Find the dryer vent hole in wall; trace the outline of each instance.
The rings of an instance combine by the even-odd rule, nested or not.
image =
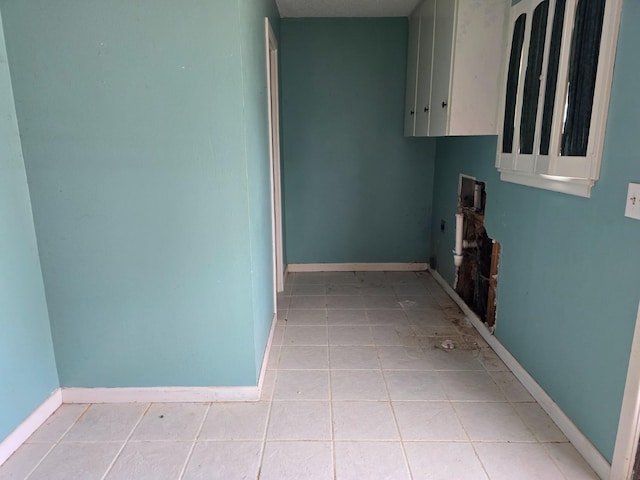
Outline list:
[[[485,323],[489,328],[493,328],[496,321],[496,293],[498,277],[498,268],[500,252],[500,244],[488,236],[484,225],[486,198],[485,183],[461,174],[460,179],[458,201],[458,212],[463,215],[462,228],[462,237],[463,241],[462,250],[463,259],[458,271],[457,280],[455,290],[465,302]]]

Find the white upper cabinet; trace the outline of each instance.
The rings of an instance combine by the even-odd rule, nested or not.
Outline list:
[[[416,119],[415,112],[416,98],[417,70],[418,66],[417,62],[413,62],[409,61],[407,65],[407,75],[406,94],[405,109],[404,136],[413,136],[415,133],[415,127]],[[409,33],[408,58],[418,58],[419,53],[420,19],[417,15],[409,19]]]
[[[449,132],[451,106],[453,102],[468,101],[458,95],[471,96],[462,91],[456,93],[457,99],[452,100],[450,95],[453,77],[460,74],[452,71],[453,61],[453,46],[455,31],[456,2],[449,0],[439,0],[436,5],[434,45],[436,45],[433,56],[433,60],[430,67],[423,66],[430,70],[431,80],[431,103],[433,108],[430,109],[429,136],[443,136],[454,133]],[[466,88],[474,88],[470,77],[466,83]],[[457,126],[459,119],[454,118],[453,126]],[[471,2],[461,0],[463,4]],[[462,48],[461,44],[456,46]]]
[[[434,48],[435,14],[435,0],[427,0],[416,10],[416,16],[411,18],[410,21],[418,21],[420,25],[420,34],[419,39],[409,39],[409,41],[419,41],[419,55],[415,57],[418,61],[410,62],[417,67],[410,66],[409,69],[415,69],[417,77],[417,88],[415,104],[416,116],[415,136],[427,136],[429,131],[430,109],[430,98],[432,77],[430,67],[433,61]],[[428,72],[418,75],[418,69],[424,65],[429,65]]]
[[[502,180],[587,197],[599,176],[622,0],[522,0],[511,8],[506,56],[505,76],[502,83],[500,127],[496,165],[500,171]]]
[[[413,129],[405,129],[405,135],[412,136],[496,135],[502,59],[505,40],[504,32],[510,0],[487,0],[480,2],[465,0],[424,0],[409,19],[409,39],[406,102],[406,117],[414,117]]]

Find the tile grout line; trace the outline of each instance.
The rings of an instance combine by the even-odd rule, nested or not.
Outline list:
[[[268,402],[268,406],[266,419],[260,449],[258,466],[256,474],[256,479],[259,479],[261,475],[264,458],[267,442],[267,438],[268,430],[270,425],[273,403],[273,397],[278,374],[278,369],[274,370],[275,374],[273,389],[271,393],[271,397]]]
[[[516,404],[521,403],[534,403],[532,402],[514,402],[507,394],[505,390],[495,379],[484,363],[480,362],[484,370],[498,388],[505,398],[506,402],[510,405],[519,420],[521,421],[525,428],[531,435],[534,440],[533,442],[509,442],[512,443],[519,443],[531,445],[539,445],[544,449],[545,454],[558,471],[565,479],[567,478],[563,471],[558,464],[549,453],[548,449],[538,437],[534,431],[525,420],[516,407]],[[472,446],[477,457],[480,459],[475,447],[472,442]],[[536,401],[535,405],[539,405]],[[556,424],[552,422],[554,426]]]
[[[74,420],[71,424],[59,437],[51,446],[43,456],[36,464],[27,474],[24,480],[27,480],[43,462],[49,455],[55,447],[59,445],[64,437],[77,423],[87,411],[90,408],[91,404],[87,404],[83,410]]]
[[[449,394],[442,384],[441,380],[440,371],[436,371],[436,377],[438,382],[442,387],[445,395],[450,406],[454,413],[455,417],[458,421],[464,433],[473,452],[475,457],[479,463],[487,479],[491,479],[490,478],[489,474],[477,451],[471,438],[464,424],[461,419],[459,414]],[[480,371],[486,371],[483,364],[483,370],[477,370]]]
[[[213,403],[209,402],[205,412],[198,428],[194,436],[194,439],[188,452],[187,451],[187,455],[177,479],[181,480],[186,472],[189,463],[191,459],[196,446],[200,435],[204,425],[208,417],[212,404]]]
[[[510,399],[504,390],[493,377],[484,363],[479,362],[483,368],[482,372],[486,373],[504,397],[505,401],[497,402],[490,402],[493,403],[506,403],[510,405],[517,417],[522,422],[526,429],[532,436],[535,442],[505,442],[508,443],[539,444],[537,437],[532,430],[520,415]],[[459,422],[463,430],[469,439],[469,442],[477,459],[480,463],[487,477],[490,478],[490,476],[485,465],[477,451],[475,444],[471,439],[464,424],[460,418],[458,411],[455,407],[454,402],[450,400],[450,403]],[[470,401],[467,403],[474,403],[474,401]],[[490,444],[495,442],[486,442]],[[485,442],[477,442],[481,444]],[[551,459],[554,464],[556,463]],[[479,403],[477,400],[475,403]],[[547,456],[550,457],[547,452]],[[565,475],[561,472],[563,476]]]
[[[531,434],[534,440],[535,441],[528,444],[540,445],[547,457],[565,479],[568,479],[560,465],[555,461],[545,443],[569,443],[571,446],[570,442],[542,442],[538,437],[534,431],[525,420],[516,407],[515,403],[534,403],[532,402],[512,402],[510,398],[506,394],[504,390],[495,380],[488,370],[486,371],[492,379],[494,381],[505,397],[508,403],[512,408],[516,415]],[[552,424],[557,427],[555,423],[551,420]],[[536,401],[535,405],[539,405]],[[543,412],[546,416],[546,412]]]
[[[329,378],[329,411],[330,433],[330,445],[332,464],[332,478],[336,480],[337,478],[336,455],[335,450],[335,437],[333,399],[333,394],[331,362],[331,356],[330,352],[329,339],[326,347],[327,349],[328,372]],[[328,317],[328,311],[327,314]]]
[[[125,439],[122,445],[111,462],[106,471],[100,479],[103,480],[107,477],[123,451],[139,424],[140,424],[151,407],[152,403],[148,403],[146,407]]]
[[[414,476],[409,462],[404,443],[404,440],[400,429],[395,410],[388,386],[386,377],[383,370],[378,347],[376,346],[376,351],[380,367],[380,371],[381,375],[383,381],[389,404],[398,436],[402,454],[410,479],[413,480]]]
[[[28,480],[35,471],[43,462],[49,455],[54,448],[60,443],[58,442],[54,443],[53,443],[44,455],[28,473],[25,478],[25,480]]]
[[[479,463],[487,479],[490,480],[490,476],[475,447],[474,443],[471,438],[455,407],[455,406],[451,400],[448,401],[453,411],[455,416],[459,423],[468,440],[467,444],[468,443],[472,449],[473,452],[476,459]],[[446,396],[448,396],[445,391]]]
[[[268,401],[268,409],[264,429],[259,457],[258,468],[256,474],[256,479],[259,479],[262,473],[262,469],[267,442],[268,431],[270,424],[274,397],[280,368],[280,364],[282,349],[284,345],[284,337],[286,333],[287,325],[288,327],[286,320],[284,323],[284,330],[282,338],[282,343],[278,351],[278,359],[276,368],[272,370],[274,373],[273,383]],[[289,308],[287,306],[285,317],[285,321],[288,316]]]
[[[550,459],[551,461],[560,473],[565,479],[566,480],[571,480],[565,473],[563,469],[561,469],[559,463],[550,455],[549,450],[547,444],[540,443],[546,454]]]

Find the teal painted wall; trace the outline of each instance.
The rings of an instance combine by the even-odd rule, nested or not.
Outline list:
[[[256,375],[259,374],[271,325],[275,311],[274,299],[271,194],[271,170],[270,166],[266,58],[265,17],[269,17],[276,36],[279,28],[279,15],[275,1],[240,0],[241,29],[243,56],[244,132],[244,138],[247,160],[251,253],[252,265],[251,276],[253,295],[254,338]]]
[[[267,2],[207,0],[129,2],[124,0],[47,2],[43,0],[2,3],[17,108],[32,198],[61,385],[85,387],[256,385],[257,345],[264,336],[266,296],[254,301],[254,289],[262,291],[268,283],[263,246],[256,243],[265,222],[255,205],[265,194],[252,191],[257,183],[264,184],[263,172],[254,172],[260,142],[247,138],[261,123],[252,92],[259,83],[253,56],[255,23],[251,20]],[[251,66],[243,65],[245,53]]]
[[[37,246],[29,195],[11,85],[3,32],[0,24],[0,118],[0,380],[0,441],[10,433],[59,386]]]
[[[610,462],[612,457],[640,293],[638,289],[640,222],[623,216],[628,182],[640,182],[636,126],[640,124],[640,95],[637,90],[640,79],[640,64],[637,46],[640,42],[640,5],[636,2],[624,2],[601,174],[590,199],[582,198],[501,182],[494,167],[496,138],[450,138],[438,139],[435,184],[433,251],[438,258],[440,272],[451,282],[453,278],[452,249],[454,242],[454,216],[459,172],[473,175],[487,182],[487,230],[503,247],[499,272],[497,337],[550,395]],[[441,219],[447,219],[447,228],[444,234],[435,228]]]
[[[283,19],[281,25],[282,114],[287,258],[288,263],[375,262],[399,262],[426,261],[429,255],[434,152],[435,139],[403,139],[404,96],[407,48],[407,18],[389,19]]]

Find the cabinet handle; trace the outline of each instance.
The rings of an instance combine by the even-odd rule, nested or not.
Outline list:
[[[443,101],[442,104],[442,108],[446,108],[447,106],[447,102]]]
[[[411,117],[412,116],[416,113],[412,110],[410,112]]]
[[[428,112],[429,110],[429,108],[428,107],[424,107],[424,112]]]

